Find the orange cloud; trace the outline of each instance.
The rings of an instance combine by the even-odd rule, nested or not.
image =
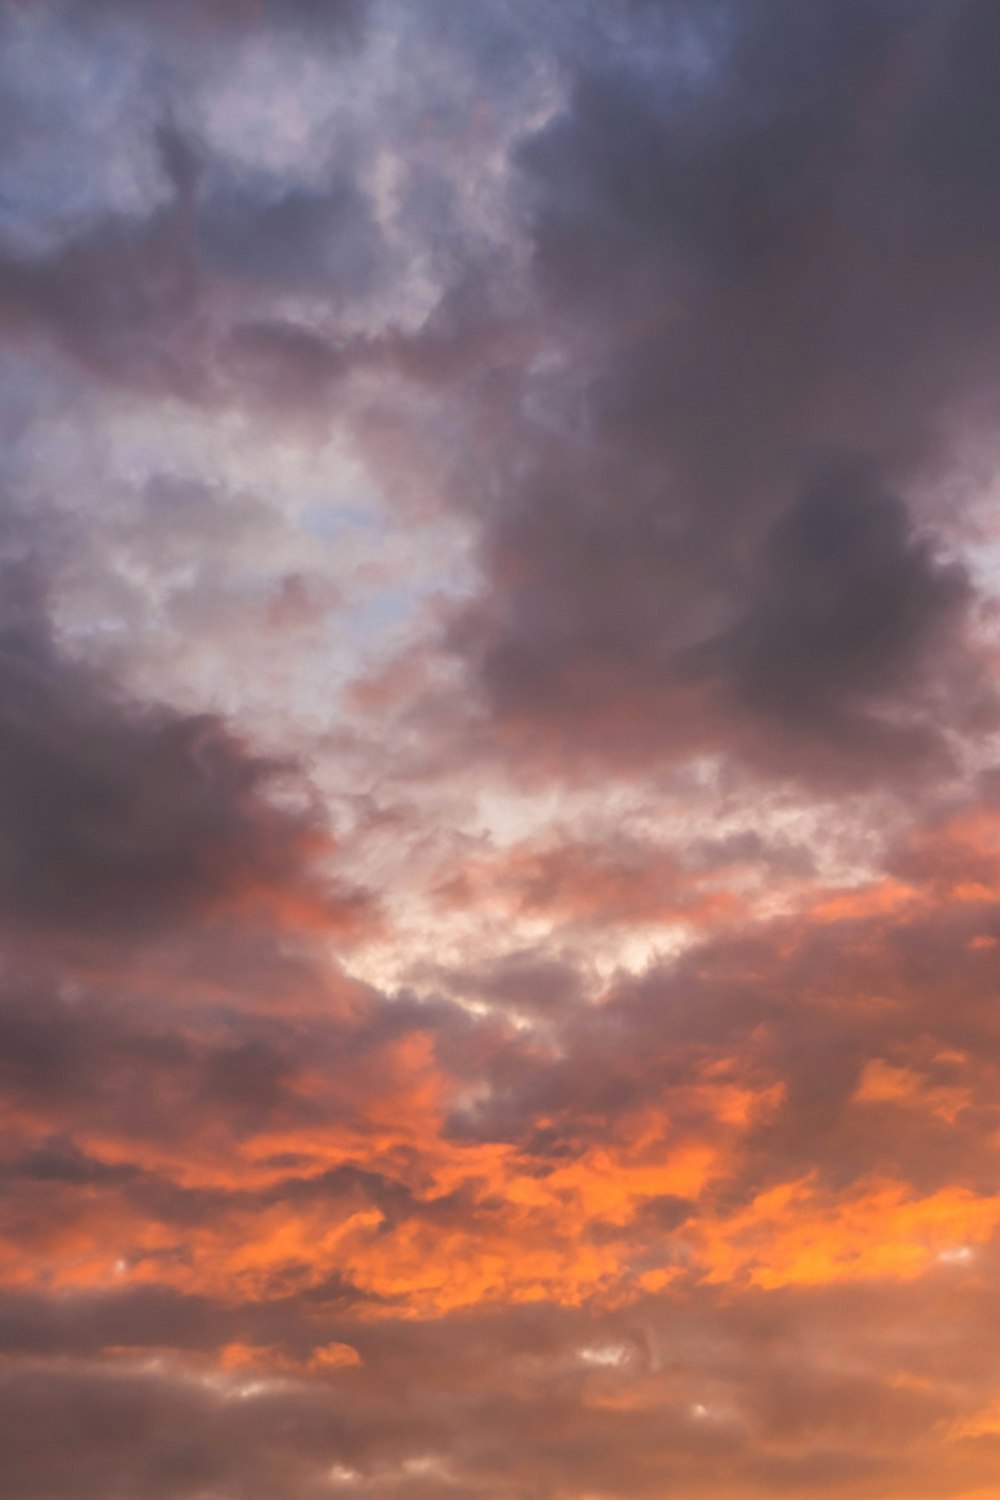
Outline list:
[[[727,1216],[707,1216],[685,1227],[696,1247],[697,1258],[710,1282],[745,1282],[765,1289],[794,1285],[821,1285],[871,1279],[910,1280],[926,1271],[938,1260],[986,1243],[1000,1221],[1000,1195],[980,1197],[961,1187],[947,1188],[921,1198],[903,1183],[873,1180],[839,1197],[821,1188],[813,1174],[794,1182],[784,1183],[757,1195],[747,1207]]]
[[[461,907],[496,907],[520,915],[581,924],[684,924],[702,928],[739,917],[746,909],[743,899],[723,884],[725,872],[699,873],[684,870],[667,852],[658,850],[604,847],[567,839],[557,844],[520,843],[492,856],[470,861],[437,887],[436,895],[441,901]]]

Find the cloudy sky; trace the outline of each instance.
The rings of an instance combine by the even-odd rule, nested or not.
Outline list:
[[[997,1500],[1000,1449],[1000,6],[991,0],[0,0],[0,1490],[23,1500]]]

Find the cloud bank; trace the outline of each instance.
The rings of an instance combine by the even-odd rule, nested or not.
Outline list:
[[[988,0],[575,0],[545,9],[521,0],[7,1],[0,5],[0,1290],[0,1475],[12,1500],[446,1500],[836,1497],[986,1500],[1000,1444],[997,956],[1000,952],[995,397],[1000,368],[999,16]]]

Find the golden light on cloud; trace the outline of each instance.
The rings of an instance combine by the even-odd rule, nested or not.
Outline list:
[[[1000,1027],[1000,727],[994,373],[1000,340],[1000,21],[995,4],[755,0],[444,4],[439,0],[0,1],[0,1494],[16,1500],[775,1500],[995,1500],[1000,1417]]]

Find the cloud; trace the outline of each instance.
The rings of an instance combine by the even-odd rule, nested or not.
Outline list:
[[[977,1500],[995,1481],[1000,1220],[996,958],[1000,948],[1000,816],[994,770],[997,564],[990,422],[997,340],[996,7],[815,0],[569,0],[557,7],[254,0],[73,6],[30,0],[1,7],[0,376],[5,395],[0,484],[0,1489],[27,1500],[362,1500],[813,1496]]]
[[[291,768],[247,752],[218,719],[125,704],[84,668],[68,662],[54,645],[31,569],[10,567],[5,574],[4,620],[0,640],[0,769],[3,836],[0,848],[0,911],[6,921],[70,933],[148,931],[253,901],[333,928],[363,917],[368,899],[360,892],[337,892],[306,872],[311,859],[331,844],[315,811],[283,809],[268,792]]]
[[[182,0],[179,5],[170,0],[142,0],[139,16],[140,24],[165,27],[168,31],[176,29],[185,43],[193,48],[218,32],[224,36],[289,31],[299,33],[313,43],[331,41],[358,41],[367,8],[363,0],[264,0],[263,5],[250,0],[209,0],[209,5],[201,6]],[[122,20],[128,17],[128,9],[120,5],[120,0],[99,0],[99,8]]]
[[[948,20],[887,7],[815,7],[807,16],[756,5],[713,8],[700,18],[663,6],[667,36],[702,48],[700,69],[667,91],[655,88],[655,64],[616,58],[579,76],[567,105],[521,145],[520,170],[549,367],[562,370],[563,412],[546,403],[540,361],[493,411],[487,448],[483,556],[489,587],[455,622],[452,646],[469,660],[490,714],[515,746],[631,762],[725,750],[787,775],[862,781],[941,762],[945,726],[966,732],[994,710],[962,612],[969,595],[958,564],[935,557],[933,507],[917,517],[918,484],[940,469],[956,422],[988,377],[999,309],[980,254],[992,232],[988,185],[946,68],[968,66],[977,35],[988,48],[992,22],[982,6],[960,6]],[[983,196],[974,256],[969,182]]]

